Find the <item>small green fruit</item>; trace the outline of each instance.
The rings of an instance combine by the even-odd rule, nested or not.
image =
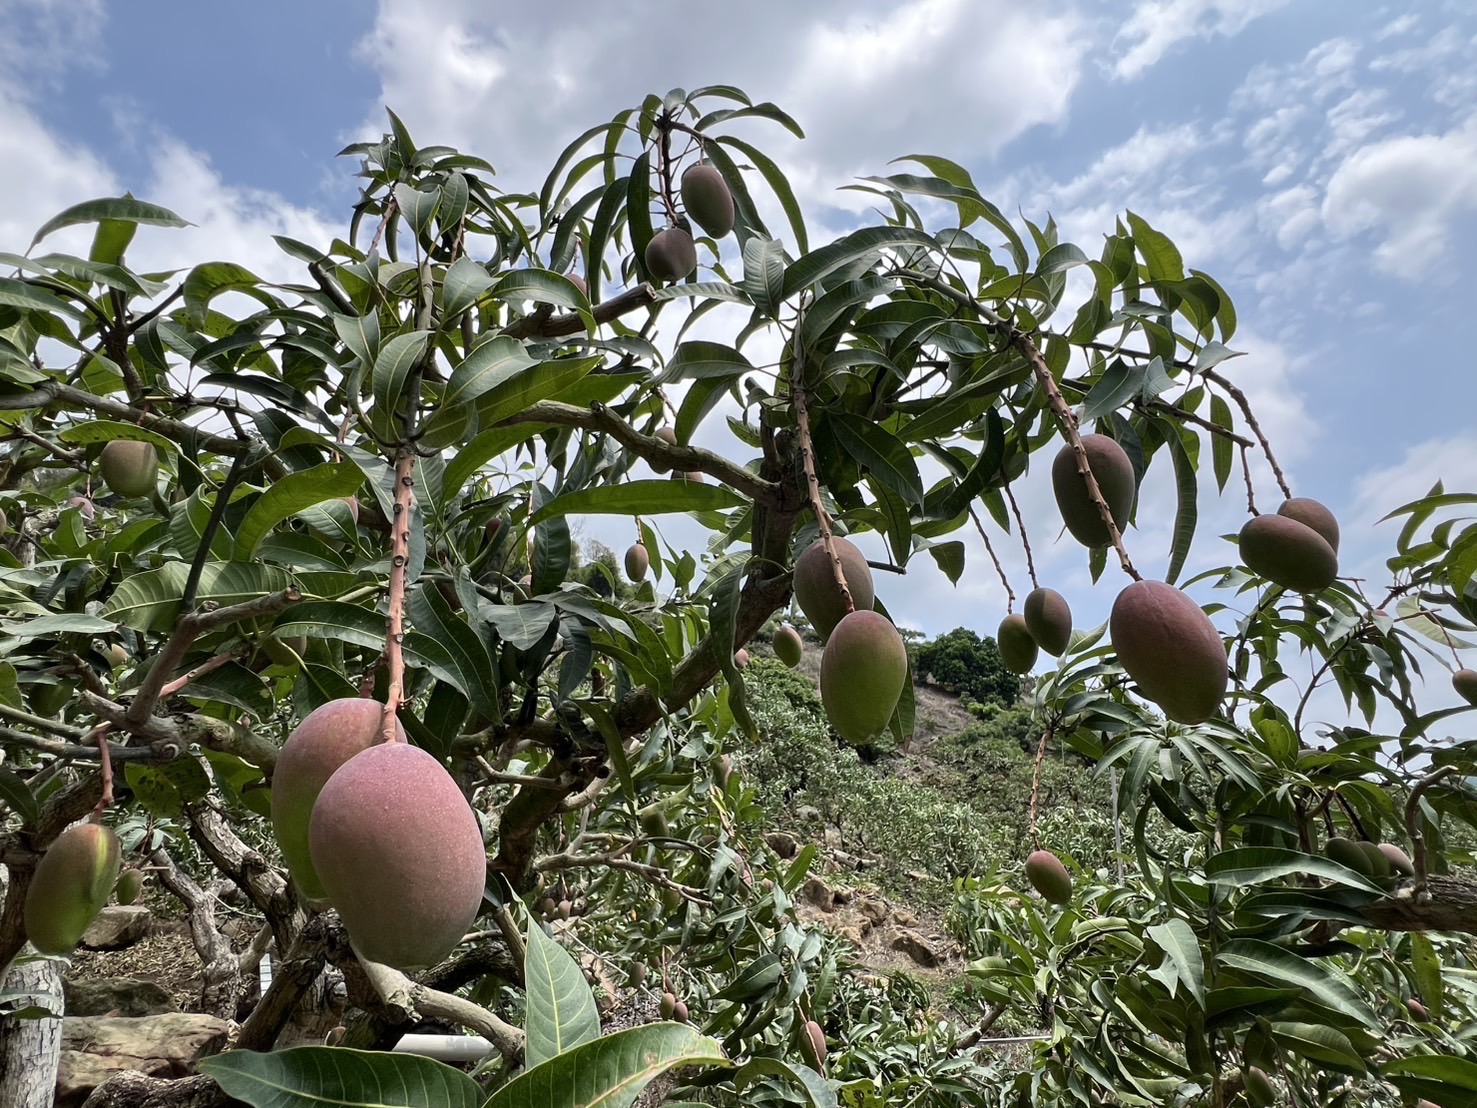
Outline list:
[[[818,539],[805,549],[796,560],[793,575],[793,586],[796,601],[815,629],[822,642],[826,642],[833,630],[847,614],[846,606],[836,582],[834,565],[823,541]],[[835,535],[832,539],[833,548],[842,565],[842,575],[851,594],[853,609],[858,612],[871,610],[875,601],[873,578],[865,556],[851,541]]]
[[[888,619],[876,612],[859,610],[845,616],[834,629],[822,655],[820,678],[821,699],[829,722],[843,739],[857,745],[868,743],[887,728],[907,680],[908,661],[906,649],[896,629]]]
[[[1003,619],[998,629],[996,639],[1001,660],[1007,669],[1019,674],[1028,673],[1035,664],[1038,654],[1038,645],[1029,630],[1025,617],[1019,614],[1010,614]]]
[[[64,955],[72,951],[107,901],[117,882],[121,865],[120,843],[112,830],[100,824],[87,823],[70,828],[57,837],[36,866],[22,911],[26,935],[37,950],[45,954]]]
[[[1355,843],[1364,855],[1369,868],[1370,875],[1381,881],[1392,877],[1394,872],[1391,861],[1380,848],[1377,844],[1362,840]]]
[[[1091,548],[1109,546],[1111,537],[1088,493],[1086,484],[1079,470],[1075,451],[1068,443],[1057,454],[1052,467],[1052,483],[1059,511],[1068,530],[1080,543]],[[1081,443],[1087,455],[1089,467],[1109,508],[1110,514],[1120,533],[1126,525],[1137,493],[1132,463],[1120,445],[1110,437],[1098,434],[1081,436]]]
[[[1326,841],[1324,850],[1328,858],[1366,877],[1374,877],[1373,863],[1357,841],[1341,836],[1333,836]]]
[[[136,902],[141,891],[143,882],[143,875],[140,870],[130,867],[122,871],[115,886],[114,897],[117,903],[121,905],[131,905]]]
[[[1054,657],[1060,657],[1065,651],[1070,643],[1072,632],[1072,617],[1070,608],[1061,594],[1052,589],[1039,587],[1032,590],[1024,600],[1022,612],[1027,630],[1039,648]]]
[[[103,448],[98,459],[99,470],[103,481],[112,492],[120,496],[135,497],[146,495],[155,489],[159,467],[157,451],[151,443],[121,439],[109,442]]]
[[[628,548],[624,556],[624,568],[629,579],[634,583],[639,583],[645,579],[648,571],[650,562],[647,548],[641,543],[636,543]]]
[[[1037,850],[1028,856],[1025,865],[1025,873],[1032,886],[1051,904],[1064,905],[1070,902],[1072,894],[1072,880],[1065,867],[1055,855],[1045,850]]]
[[[793,626],[786,624],[780,627],[773,637],[772,648],[776,657],[787,666],[793,669],[799,665],[804,651],[803,639]]]
[[[1257,1067],[1247,1067],[1242,1072],[1243,1084],[1248,1104],[1253,1108],[1269,1108],[1276,1100],[1275,1088],[1267,1074]]]
[[[683,174],[681,180],[681,194],[685,212],[708,234],[716,238],[725,236],[732,231],[735,220],[735,207],[732,195],[720,171],[710,163],[705,162],[690,166]]]
[[[647,270],[654,279],[664,282],[675,282],[686,278],[695,271],[697,264],[696,248],[692,237],[688,232],[677,227],[667,227],[653,236],[646,248],[644,255]]]

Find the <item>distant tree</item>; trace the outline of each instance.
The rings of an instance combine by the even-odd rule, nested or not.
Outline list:
[[[1021,680],[1003,666],[995,639],[982,637],[967,628],[959,627],[948,633],[916,647],[913,660],[915,676],[927,679],[942,688],[983,704],[996,704],[1007,707],[1016,703],[1020,696]]]

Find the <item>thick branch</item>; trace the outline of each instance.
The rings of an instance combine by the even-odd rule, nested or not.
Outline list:
[[[576,312],[560,315],[543,317],[529,315],[511,323],[502,333],[515,338],[556,338],[584,332],[588,329],[584,318]],[[650,283],[643,283],[593,307],[593,316],[598,326],[611,322],[630,312],[655,303],[657,291]]]
[[[387,695],[383,711],[383,737],[386,742],[397,741],[397,715],[404,693],[404,611],[409,557],[411,520],[414,509],[415,452],[410,446],[402,446],[396,455],[395,470],[395,495],[391,525],[391,566],[388,584],[388,609],[385,660],[388,671]]]
[[[1446,931],[1477,935],[1477,884],[1449,876],[1427,875],[1424,885],[1416,878],[1404,878],[1389,896],[1359,909],[1373,927],[1395,931]]]
[[[403,1011],[409,1019],[424,1017],[447,1020],[474,1031],[489,1039],[508,1062],[516,1062],[522,1058],[524,1047],[524,1033],[485,1008],[461,997],[439,991],[414,981],[396,969],[361,959],[360,967],[375,990],[390,1008]]]
[[[228,939],[217,928],[214,912],[214,898],[188,875],[178,869],[166,851],[159,849],[150,854],[151,862],[162,884],[183,903],[187,910],[190,936],[203,966],[202,1002],[207,1013],[226,1019],[233,1019],[243,991],[239,962]]]
[[[299,935],[285,957],[274,964],[272,982],[242,1026],[240,1034],[235,1044],[236,1049],[269,1051],[291,1018],[304,994],[318,978],[326,962],[327,952],[326,936],[327,916],[319,915],[310,920]]]

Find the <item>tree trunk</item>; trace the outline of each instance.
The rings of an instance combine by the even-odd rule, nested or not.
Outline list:
[[[64,1007],[61,976],[56,960],[44,959],[13,966],[3,984],[4,989],[30,994],[32,1003],[56,1013],[54,1017],[35,1019],[0,1018],[0,1104],[8,1108],[50,1108],[54,1100],[62,1042],[62,1014]]]
[[[203,1076],[175,1079],[149,1077],[137,1071],[124,1071],[114,1075],[92,1091],[82,1108],[245,1108],[243,1103],[227,1096],[211,1078]]]

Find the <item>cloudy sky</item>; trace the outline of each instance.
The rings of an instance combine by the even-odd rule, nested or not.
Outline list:
[[[197,225],[185,232],[144,231],[134,261],[163,268],[228,257],[271,279],[293,277],[295,266],[270,243],[272,232],[323,243],[346,229],[354,165],[332,157],[345,142],[378,136],[389,104],[422,143],[451,143],[492,160],[508,190],[536,189],[556,151],[580,130],[669,87],[730,82],[786,108],[808,131],[802,143],[771,127],[750,133],[785,167],[811,217],[813,239],[858,225],[859,199],[836,188],[907,153],[939,153],[964,164],[1003,211],[1055,217],[1065,236],[1095,255],[1116,214],[1131,208],[1176,239],[1189,265],[1213,273],[1235,298],[1242,327],[1232,345],[1248,355],[1223,367],[1251,394],[1298,492],[1325,500],[1344,520],[1344,571],[1377,574],[1395,528],[1371,529],[1379,515],[1443,477],[1449,488],[1477,488],[1477,320],[1470,304],[1477,242],[1477,12],[1467,3],[1380,4],[1348,0],[1072,0],[1043,6],[982,0],[817,0],[801,6],[757,0],[743,7],[641,0],[628,3],[492,4],[477,0],[261,0],[252,6],[91,0],[0,0],[0,244],[22,250],[41,221],[71,202],[125,191],[168,205]],[[935,635],[963,623],[989,634],[1004,611],[1003,594],[972,537],[969,574],[956,590],[922,557],[904,579],[885,577],[882,594],[899,621]],[[1057,541],[1039,480],[1022,491],[1044,581],[1069,594],[1083,626],[1103,619],[1118,580],[1089,589],[1083,551],[1068,539]],[[1163,572],[1171,522],[1167,473],[1151,473],[1130,547],[1145,572]],[[1245,506],[1233,488],[1222,503],[1202,495],[1202,531],[1189,573],[1231,561],[1216,535],[1238,529]],[[1027,584],[1014,540],[998,546],[1018,590]],[[588,533],[622,547],[625,535],[593,523]]]

